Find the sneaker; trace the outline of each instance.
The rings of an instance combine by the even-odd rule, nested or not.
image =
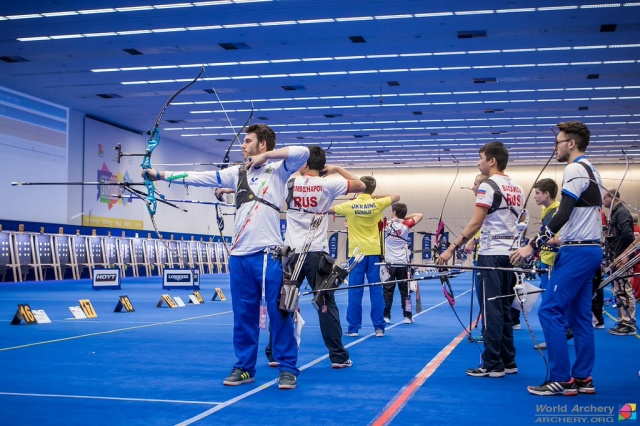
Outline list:
[[[281,371],[279,376],[279,380],[278,385],[279,389],[295,389],[297,385],[297,379],[296,375],[290,372],[286,371]]]
[[[578,390],[576,386],[575,380],[573,378],[568,382],[560,382],[548,381],[539,386],[528,386],[527,389],[531,394],[542,396],[574,396],[578,394]]]
[[[594,388],[592,377],[589,377],[585,379],[575,379],[575,383],[578,391],[578,393],[589,394],[595,394],[595,386]]]
[[[516,374],[518,373],[518,369],[517,365],[515,361],[512,361],[512,362],[505,365],[504,370],[505,374]]]
[[[332,368],[337,369],[341,369],[351,367],[353,364],[352,360],[348,359],[345,362],[341,363],[332,363]]]
[[[268,366],[274,368],[279,366],[280,365],[279,362],[275,361],[269,361],[268,364]]]
[[[625,325],[620,325],[619,323],[619,325],[611,329],[607,330],[610,334],[614,335],[623,336],[632,336],[636,335],[636,331],[634,327],[632,327]]]
[[[223,382],[224,385],[229,386],[235,386],[243,384],[248,383],[254,382],[254,378],[250,376],[250,373],[243,369],[239,368],[234,368],[230,374]]]
[[[519,322],[518,324],[514,324],[513,327],[514,330],[519,330],[521,329],[521,325]]]
[[[345,336],[350,337],[358,337],[358,332],[347,332],[346,331]]]
[[[403,321],[404,324],[409,324],[414,323],[414,322],[413,318],[405,317]]]
[[[536,345],[535,344],[533,348],[536,350],[547,350],[547,346],[545,342],[543,342],[541,343]]]
[[[501,378],[505,376],[505,370],[488,370],[482,367],[472,369],[468,369],[466,372],[467,375],[475,377],[484,377],[497,378]]]
[[[386,324],[390,324],[391,320],[390,321],[390,317],[384,317],[384,321]]]
[[[595,323],[593,327],[596,329],[602,329],[606,328],[604,326],[604,322],[599,322]]]
[[[375,332],[375,336],[378,337],[384,337],[385,333],[383,329],[376,329]]]

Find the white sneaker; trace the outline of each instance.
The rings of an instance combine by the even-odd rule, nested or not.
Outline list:
[[[517,324],[513,325],[513,330],[520,330],[521,328],[521,324]]]
[[[375,336],[378,337],[384,337],[384,330],[380,329],[376,329],[375,332]]]
[[[390,322],[391,322],[389,317],[384,317],[384,322],[388,324],[390,324]]]
[[[345,336],[350,337],[358,337],[358,332],[347,332],[346,331]]]
[[[348,368],[352,366],[353,364],[352,360],[348,359],[343,363],[332,363],[332,368],[335,369],[339,369]]]
[[[406,317],[405,317],[403,321],[404,324],[409,324],[414,323],[414,320],[412,318]]]

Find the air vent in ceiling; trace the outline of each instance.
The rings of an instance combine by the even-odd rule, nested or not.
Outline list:
[[[219,43],[219,46],[226,50],[228,50],[250,49],[250,48],[246,43],[241,42],[239,43]]]
[[[262,121],[266,121],[270,119],[269,118],[265,116],[256,117],[258,118],[258,119]]]
[[[212,88],[210,89],[203,89],[204,92],[211,94],[215,94],[217,92]]]
[[[580,111],[586,111],[590,108],[587,106],[581,106],[577,109]]]
[[[487,113],[500,113],[504,112],[504,109],[488,109],[483,112]]]
[[[421,111],[413,111],[412,114],[415,115],[423,115],[423,112]]]
[[[438,136],[438,133],[434,132],[430,133],[431,136]]]
[[[349,36],[349,40],[350,39],[352,43],[366,43],[366,40],[361,36]]]
[[[104,99],[121,98],[121,96],[117,94],[97,94],[97,96]]]
[[[219,138],[214,139],[219,142],[228,142],[229,140],[230,139]]]
[[[497,83],[497,78],[493,77],[489,77],[485,78],[474,78],[473,81],[476,84],[493,83]]]
[[[342,114],[325,114],[323,115],[327,118],[333,118],[342,117]]]
[[[617,24],[602,24],[600,28],[600,32],[615,32],[617,28]]]
[[[388,81],[387,83],[388,85],[393,87],[394,86],[400,86],[400,83],[396,81]]]
[[[176,124],[183,122],[184,122],[184,120],[178,119],[167,119],[166,121],[167,123]]]
[[[130,54],[131,55],[142,55],[144,54],[136,49],[130,48],[128,49],[123,49],[123,51]]]
[[[600,75],[601,74],[589,74],[587,77],[587,79],[599,79]]]
[[[28,62],[31,62],[28,60],[20,56],[2,56],[1,58],[0,56],[0,61],[2,61],[8,63]]]
[[[302,90],[306,90],[306,87],[302,85],[290,85],[286,86],[281,86],[284,90],[289,91]]]
[[[296,139],[303,140],[301,139],[306,139],[302,136],[296,136]]]
[[[370,135],[368,134],[353,134],[354,138],[362,138],[367,137]]]
[[[474,30],[470,31],[458,31],[457,34],[457,38],[461,39],[478,38],[484,38],[488,35],[487,34],[486,30]]]

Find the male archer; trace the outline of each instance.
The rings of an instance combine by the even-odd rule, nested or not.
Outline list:
[[[603,259],[601,243],[602,228],[600,216],[603,196],[600,175],[585,157],[590,138],[590,132],[586,125],[577,121],[558,123],[559,132],[556,139],[557,161],[569,163],[564,171],[561,201],[557,211],[550,221],[527,246],[517,249],[511,256],[512,264],[517,264],[537,252],[562,229],[560,237],[562,243],[555,258],[554,267],[541,303],[538,314],[547,345],[549,364],[549,376],[541,386],[527,386],[529,393],[543,396],[589,394],[596,393],[591,375],[595,359],[594,333],[591,317],[592,280]],[[574,334],[576,358],[572,368],[565,332],[565,316],[572,326]]]
[[[298,351],[291,314],[279,310],[279,299],[283,281],[282,265],[274,250],[283,244],[280,232],[280,207],[284,201],[286,182],[309,158],[308,147],[291,146],[275,150],[276,135],[268,125],[254,124],[247,128],[242,147],[245,164],[218,171],[160,172],[149,168],[145,172],[150,180],[165,180],[173,174],[184,175],[183,182],[190,185],[224,188],[235,188],[237,213],[229,263],[232,306],[234,316],[233,343],[237,360],[229,376],[223,381],[223,385],[232,386],[253,382],[256,369],[260,327],[261,305],[265,305],[269,315],[273,342],[273,352],[280,364],[279,389],[295,389],[299,372],[297,365]]]
[[[509,156],[507,148],[500,142],[490,142],[480,148],[478,166],[480,172],[489,178],[479,185],[476,196],[475,210],[471,219],[463,231],[439,257],[438,264],[445,264],[453,255],[456,248],[464,245],[481,229],[478,266],[509,268],[509,253],[517,232],[516,223],[524,202],[523,190],[516,182],[505,174]],[[466,374],[473,377],[483,377],[498,378],[517,373],[517,366],[515,360],[516,351],[513,339],[513,327],[511,313],[511,303],[513,298],[503,297],[512,294],[515,276],[512,272],[489,270],[484,270],[479,273],[479,285],[482,289],[480,301],[484,319],[483,335],[484,351],[482,355],[483,364],[477,368],[467,370]],[[487,300],[498,296],[497,300]]]

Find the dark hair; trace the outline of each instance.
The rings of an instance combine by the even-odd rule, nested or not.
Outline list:
[[[396,216],[401,219],[405,219],[407,212],[407,208],[406,204],[402,203],[396,203],[391,206],[392,208],[392,212],[395,212]]]
[[[479,152],[480,154],[484,153],[487,161],[495,158],[497,167],[500,172],[504,171],[507,166],[509,155],[508,150],[502,142],[495,141],[486,144],[480,148]]]
[[[578,148],[581,152],[585,152],[589,144],[590,138],[590,132],[586,125],[581,122],[577,121],[571,121],[567,122],[563,122],[556,125],[560,131],[564,131],[567,136],[575,140]]]
[[[359,179],[365,184],[365,190],[362,192],[370,195],[375,191],[376,187],[376,179],[371,176],[364,176]]]
[[[616,189],[612,188],[610,188],[606,190],[605,196],[607,196],[613,199],[616,198],[614,199],[620,200],[621,198],[620,192]]]
[[[309,169],[319,171],[323,170],[326,164],[326,157],[324,149],[318,146],[309,146],[310,155],[307,161],[307,165]]]
[[[267,151],[271,151],[275,148],[276,142],[276,136],[274,131],[267,125],[258,123],[252,125],[247,128],[245,133],[255,133],[257,137],[259,143],[262,141],[266,141]]]
[[[557,197],[558,187],[555,181],[549,178],[545,178],[537,181],[533,186],[533,188],[537,189],[542,192],[548,192],[551,198],[554,199]]]

